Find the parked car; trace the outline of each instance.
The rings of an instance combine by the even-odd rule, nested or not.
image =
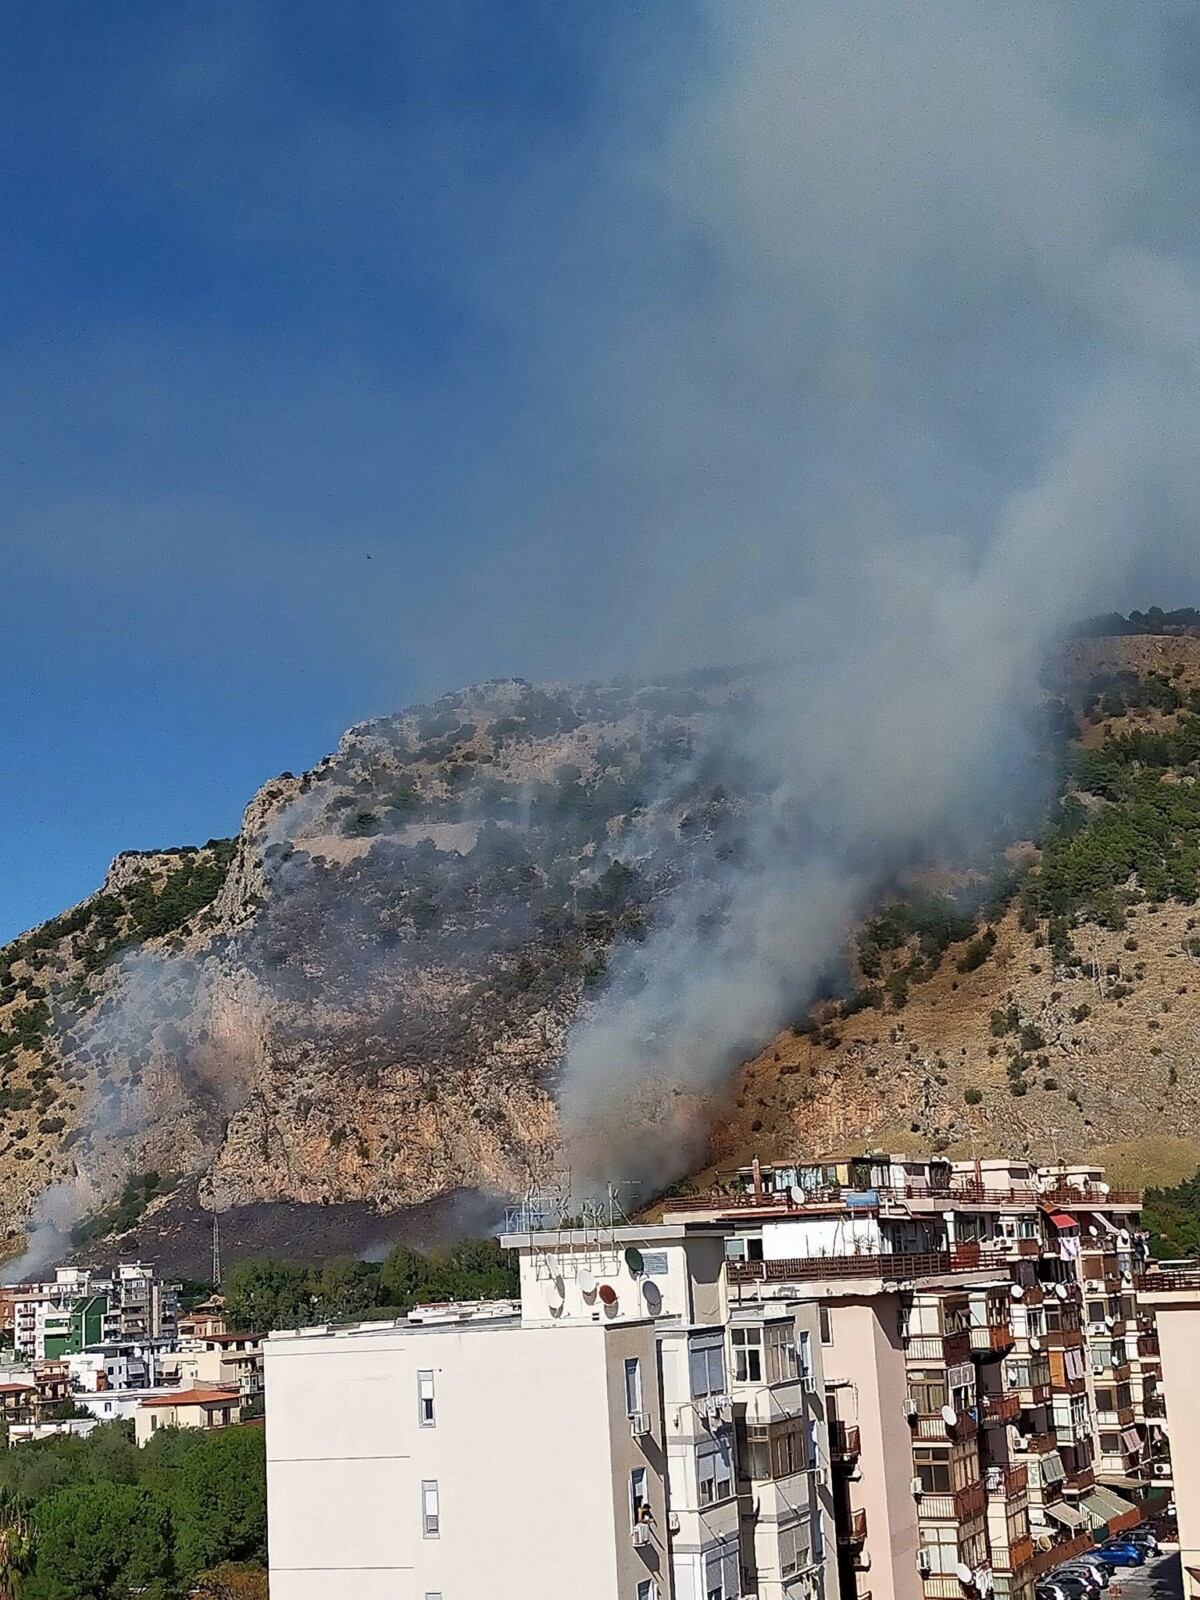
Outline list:
[[[1035,1586],[1035,1600],[1068,1600],[1066,1592],[1051,1580]]]
[[[1099,1600],[1102,1593],[1101,1587],[1081,1572],[1071,1572],[1059,1567],[1052,1574],[1052,1582],[1066,1593],[1068,1600]]]
[[[1104,1564],[1090,1554],[1086,1553],[1062,1563],[1058,1570],[1066,1572],[1081,1572],[1101,1588],[1107,1587],[1111,1580],[1110,1570]]]
[[[1092,1553],[1110,1567],[1118,1567],[1141,1566],[1146,1562],[1146,1553],[1141,1547],[1126,1540],[1110,1540],[1096,1547]]]
[[[1128,1542],[1133,1543],[1146,1549],[1150,1555],[1157,1554],[1159,1549],[1159,1541],[1152,1528],[1142,1525],[1132,1529],[1122,1536]]]

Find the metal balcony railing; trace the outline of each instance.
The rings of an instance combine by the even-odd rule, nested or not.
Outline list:
[[[1008,1422],[1014,1420],[1019,1414],[1021,1407],[1020,1395],[1015,1391],[1009,1391],[1001,1394],[985,1394],[980,1397],[980,1417],[985,1422]]]
[[[838,1543],[845,1546],[850,1546],[860,1544],[867,1538],[867,1518],[865,1509],[858,1509],[851,1512],[846,1526],[838,1531]]]
[[[861,1452],[860,1430],[858,1426],[839,1422],[833,1424],[831,1432],[831,1454],[835,1461],[849,1461],[857,1458]]]

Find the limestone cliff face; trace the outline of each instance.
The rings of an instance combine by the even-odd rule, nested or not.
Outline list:
[[[554,1159],[553,1083],[568,1026],[592,993],[614,944],[640,936],[685,852],[699,862],[736,813],[736,803],[695,776],[695,748],[734,691],[728,686],[571,690],[513,682],[482,686],[404,715],[355,727],[313,772],[269,781],[247,805],[239,837],[191,851],[117,857],[99,894],[0,952],[0,1194],[14,1241],[37,1194],[66,1184],[73,1212],[93,1215],[112,1203],[128,1176],[154,1172],[198,1178],[205,1203],[223,1208],[277,1200],[412,1205],[469,1184],[516,1190]]]

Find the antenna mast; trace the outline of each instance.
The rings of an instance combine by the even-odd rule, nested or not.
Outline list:
[[[211,1277],[215,1289],[220,1287],[222,1279],[220,1244],[219,1213],[214,1210],[212,1228],[212,1248]]]

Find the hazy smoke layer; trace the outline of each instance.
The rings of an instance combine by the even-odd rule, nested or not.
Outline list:
[[[771,803],[751,822],[748,854],[723,884],[716,919],[681,892],[666,930],[626,955],[601,1006],[577,1027],[569,1048],[562,1104],[583,1163],[665,1175],[688,1159],[694,1093],[712,1088],[741,1050],[785,1021],[880,875],[947,836],[970,840],[995,792],[1021,788],[1023,752],[1012,709],[1031,698],[1044,645],[1073,617],[1176,592],[1196,543],[1198,279],[1174,226],[1191,136],[1176,121],[1167,66],[1182,13],[1170,6],[1106,9],[1104,31],[1083,6],[807,3],[712,9],[709,55],[678,97],[680,111],[638,170],[662,206],[673,303],[648,295],[618,318],[605,403],[618,394],[645,527],[626,609],[674,659],[716,655],[771,661],[741,755],[776,774]],[[664,1084],[680,1095],[676,1118],[641,1087]]]

